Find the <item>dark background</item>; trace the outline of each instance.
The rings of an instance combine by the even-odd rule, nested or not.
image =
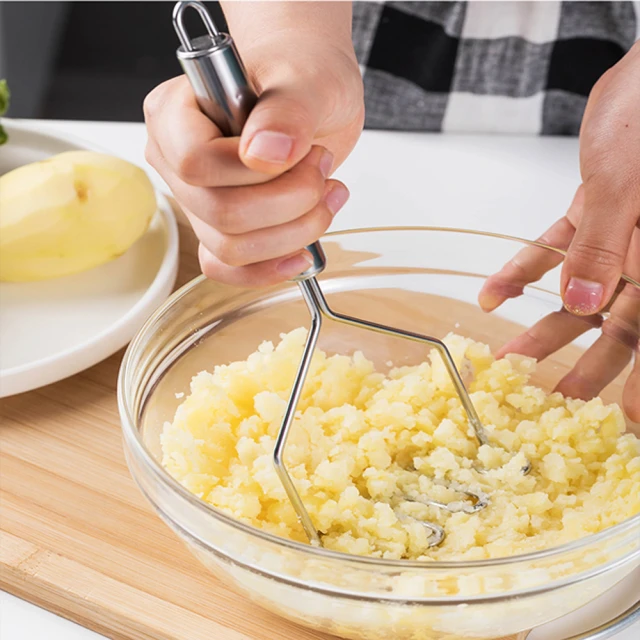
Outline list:
[[[148,1],[92,2],[0,2],[0,77],[6,77],[13,95],[9,116],[60,119],[130,121],[142,121],[142,103],[146,94],[158,84],[181,73],[175,54],[179,42],[172,26],[172,12],[175,2]],[[196,12],[188,11],[187,25],[191,34],[205,33]],[[218,3],[208,1],[207,5],[219,27],[226,28]],[[41,73],[30,73],[35,67],[42,67]]]

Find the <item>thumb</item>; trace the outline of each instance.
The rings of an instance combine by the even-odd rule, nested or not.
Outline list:
[[[323,96],[308,86],[303,87],[291,85],[268,89],[261,95],[242,132],[239,151],[242,162],[251,169],[258,172],[279,174],[289,169],[309,153],[316,133],[325,118],[327,110]]]
[[[583,206],[576,232],[570,245],[564,262],[561,281],[561,288],[564,304],[567,310],[577,315],[591,315],[599,312],[608,304],[615,292],[623,272],[625,261],[628,253],[636,220],[621,208],[619,201],[605,197],[604,193],[596,192],[585,185]]]

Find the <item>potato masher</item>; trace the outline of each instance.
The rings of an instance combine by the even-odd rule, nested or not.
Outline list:
[[[173,15],[173,24],[181,43],[177,51],[179,61],[192,86],[200,108],[220,129],[225,136],[236,136],[240,134],[251,110],[257,101],[257,95],[248,78],[245,69],[230,35],[219,31],[205,6],[196,0],[186,0],[176,3]],[[311,315],[311,323],[300,363],[277,437],[273,455],[274,466],[305,532],[312,545],[320,546],[321,539],[287,470],[284,461],[284,451],[324,318],[363,329],[428,345],[437,351],[444,363],[479,444],[490,445],[489,440],[473,405],[460,374],[446,345],[438,339],[356,318],[333,311],[329,306],[316,278],[326,267],[326,258],[319,241],[307,248],[313,259],[312,266],[294,279],[297,283]],[[393,506],[399,521],[416,520],[430,530],[429,547],[441,544],[445,536],[444,529],[437,524],[416,519],[401,512],[402,503],[417,502],[452,512],[461,511],[473,513],[485,508],[490,501],[483,492],[469,490],[452,484],[447,487],[464,496],[462,500],[446,503],[422,497],[399,496]],[[191,7],[200,15],[208,34],[191,39],[184,26],[184,10]],[[522,473],[528,473],[530,466],[528,462],[522,469]]]

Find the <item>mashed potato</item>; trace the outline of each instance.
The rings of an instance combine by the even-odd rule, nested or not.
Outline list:
[[[586,402],[548,393],[529,384],[536,362],[519,356],[495,360],[487,346],[452,334],[444,339],[458,366],[472,367],[471,397],[493,445],[479,447],[443,363],[435,352],[427,363],[379,373],[363,354],[329,356],[316,351],[285,454],[285,462],[326,548],[353,554],[396,559],[468,560],[508,556],[556,546],[612,526],[640,512],[640,440],[626,433],[623,414],[617,405],[605,406],[599,398]],[[272,465],[272,451],[306,336],[304,328],[283,336],[280,344],[264,343],[245,361],[216,367],[213,373],[203,372],[192,378],[191,391],[178,408],[172,423],[165,424],[162,436],[163,464],[172,476],[200,498],[236,518],[273,534],[301,541],[307,540]],[[451,502],[462,498],[451,486],[459,485],[489,495],[490,506],[474,514],[449,512],[436,507],[403,502],[402,496]],[[428,548],[430,532],[418,520],[439,523],[447,534],[441,546]],[[534,466],[526,477],[520,471],[526,457]],[[487,473],[476,470],[478,459]]]

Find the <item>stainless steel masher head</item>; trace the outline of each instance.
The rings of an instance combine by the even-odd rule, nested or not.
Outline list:
[[[250,81],[230,35],[218,30],[205,6],[196,0],[187,0],[176,3],[173,15],[173,23],[181,43],[177,53],[179,61],[192,86],[200,109],[228,136],[239,135],[257,99],[257,94]],[[442,340],[342,314],[330,308],[316,278],[326,267],[326,257],[319,242],[306,247],[313,259],[313,266],[295,278],[311,315],[311,324],[273,453],[274,466],[305,532],[312,545],[321,546],[321,538],[287,470],[284,460],[284,451],[324,319],[393,337],[406,339],[429,346],[437,351],[445,365],[479,445],[491,445],[450,352]],[[441,544],[445,536],[444,529],[437,524],[415,519],[402,511],[404,503],[420,503],[453,512],[474,513],[487,507],[490,501],[484,493],[451,484],[446,486],[459,494],[461,499],[447,503],[418,496],[398,496],[392,506],[400,521],[418,521],[430,531],[429,546]],[[192,7],[200,16],[207,30],[206,35],[191,39],[184,26],[184,11]],[[530,467],[528,462],[521,470],[528,474]]]

